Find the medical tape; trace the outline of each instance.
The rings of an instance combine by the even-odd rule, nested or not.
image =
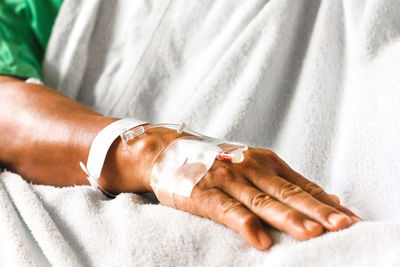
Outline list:
[[[151,186],[159,200],[164,204],[174,206],[174,195],[178,195],[189,198],[195,186],[205,175],[212,166],[215,160],[229,160],[235,163],[241,163],[244,159],[243,151],[247,150],[247,146],[240,143],[229,142],[202,135],[190,129],[186,128],[184,123],[179,125],[167,123],[159,124],[150,124],[134,119],[128,118],[116,121],[110,124],[100,131],[93,141],[90,150],[86,166],[80,161],[80,165],[83,171],[87,174],[87,178],[93,189],[99,190],[111,198],[116,196],[106,191],[99,184],[99,180],[106,156],[109,149],[116,138],[120,136],[125,147],[129,145],[131,140],[142,134],[147,130],[152,128],[159,127],[174,129],[181,135],[184,131],[189,134],[176,139],[172,142],[158,154],[152,169],[151,178]]]
[[[159,154],[152,169],[151,180],[151,186],[158,199],[164,204],[170,206],[175,207],[174,199],[174,195],[186,197],[190,197],[194,187],[206,174],[212,166],[216,159],[228,159],[233,160],[229,156],[236,153],[239,158],[243,161],[243,151],[247,150],[247,146],[239,143],[233,143],[204,136],[184,136],[173,141]]]
[[[115,197],[115,195],[105,191],[100,185],[98,181],[100,177],[101,173],[107,153],[110,147],[117,137],[128,130],[144,124],[145,122],[130,118],[126,118],[114,122],[108,125],[102,130],[98,133],[92,142],[90,149],[88,158],[86,166],[80,161],[80,165],[83,171],[88,175],[87,178],[89,182],[93,189],[102,191],[105,194],[110,197]]]

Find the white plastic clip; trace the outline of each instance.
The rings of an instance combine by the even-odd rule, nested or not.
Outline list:
[[[145,130],[143,126],[139,126],[137,127],[132,129],[126,130],[120,135],[121,138],[124,144],[125,144],[130,140],[131,140],[140,135],[144,133]]]

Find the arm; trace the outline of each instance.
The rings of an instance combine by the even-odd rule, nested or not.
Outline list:
[[[194,188],[190,198],[175,196],[174,203],[176,208],[222,223],[239,233],[251,245],[259,249],[267,249],[273,244],[262,222],[287,233],[300,240],[306,240],[321,235],[325,230],[332,231],[346,228],[358,221],[355,214],[335,201],[317,185],[309,181],[291,168],[273,152],[266,149],[250,148],[246,151],[245,161],[240,164],[233,164],[227,161],[215,161],[212,167],[205,176]],[[18,172],[27,180],[42,184],[61,186],[88,184],[77,162],[86,160],[91,143],[98,132],[116,119],[103,116],[45,86],[27,84],[12,78],[0,76],[0,163],[10,170]],[[129,150],[123,150],[118,138],[113,144],[107,156],[100,180],[102,187],[110,193],[151,191],[149,179],[153,161],[157,154],[174,139],[178,137],[176,131],[163,128],[154,128],[135,139]]]
[[[86,162],[91,142],[99,131],[116,119],[103,116],[63,95],[49,88],[39,85],[27,84],[20,80],[5,76],[0,76],[0,133],[0,165],[12,171],[18,172],[26,179],[35,183],[60,186],[83,185],[88,183],[79,165],[79,161]],[[109,190],[113,192],[122,191],[124,189],[108,187],[117,184],[114,177],[121,177],[130,171],[127,169],[131,164],[125,161],[117,139],[109,150],[100,182]],[[146,187],[142,181],[134,180],[129,186],[132,191],[139,192],[146,191]],[[112,183],[108,183],[109,177],[113,177]]]

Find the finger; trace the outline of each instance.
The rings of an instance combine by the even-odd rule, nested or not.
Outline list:
[[[333,194],[328,194],[331,198],[333,200],[337,203],[340,204],[340,199],[337,195]]]
[[[351,218],[345,214],[328,205],[321,202],[303,190],[298,186],[289,182],[278,176],[269,176],[265,177],[253,177],[249,179],[253,184],[268,194],[289,206],[301,212],[320,223],[327,229],[332,231],[347,228],[352,224]]]
[[[360,219],[362,219],[349,209],[343,206],[332,199],[321,187],[314,183],[310,181],[289,167],[290,168],[284,168],[284,170],[278,175],[286,179],[290,182],[295,184],[301,187],[305,191],[320,201],[335,208],[336,209],[350,216],[354,216]]]
[[[226,183],[223,190],[233,197],[241,202],[254,213],[271,226],[287,233],[299,240],[306,240],[321,235],[324,231],[322,226],[318,223],[312,220],[300,212],[274,199],[269,195],[259,190],[248,182],[247,183],[244,179],[240,182]]]
[[[225,225],[240,234],[248,244],[260,250],[265,250],[271,247],[273,243],[266,230],[257,216],[251,212],[244,206],[240,203],[218,189],[217,188],[201,189],[196,188],[192,193],[191,198],[193,203],[196,207],[196,210],[195,214],[201,216],[209,218],[217,222]],[[176,196],[175,201],[178,207],[182,201],[187,203],[187,198]]]

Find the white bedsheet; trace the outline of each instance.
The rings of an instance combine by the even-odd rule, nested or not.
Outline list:
[[[129,116],[148,121],[187,122],[190,127],[206,134],[270,148],[275,151],[299,172],[341,197],[343,202],[366,220],[344,231],[327,234],[306,242],[299,242],[284,234],[270,230],[276,243],[269,252],[260,252],[246,245],[236,233],[211,221],[163,206],[151,204],[146,198],[133,194],[122,194],[112,201],[86,187],[58,188],[28,184],[17,175],[5,171],[0,177],[0,262],[4,265],[39,265],[43,262],[58,266],[88,265],[93,266],[183,266],[400,266],[400,2],[392,0],[348,1],[233,0],[201,1],[89,1],[65,0],[51,37],[44,64],[45,83],[105,114],[115,116]]]

